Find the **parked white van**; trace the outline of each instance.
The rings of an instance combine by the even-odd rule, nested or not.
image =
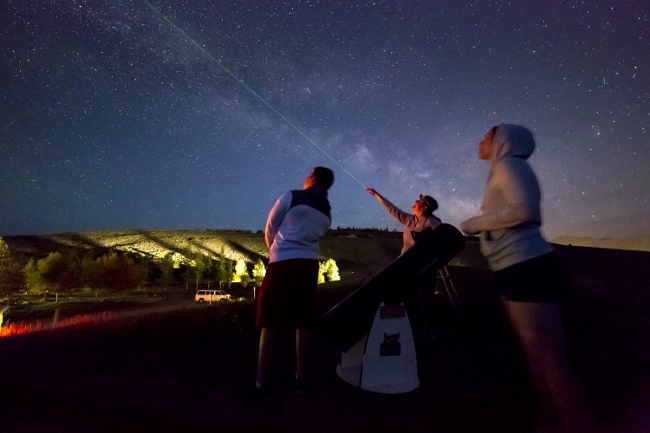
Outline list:
[[[226,294],[223,290],[197,290],[195,297],[195,302],[225,302],[230,300],[231,296],[230,294]]]

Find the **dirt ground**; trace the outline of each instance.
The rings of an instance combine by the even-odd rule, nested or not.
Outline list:
[[[515,433],[532,431],[539,417],[536,401],[526,366],[496,299],[489,295],[490,274],[460,267],[451,272],[464,304],[458,315],[443,307],[440,337],[433,342],[426,339],[417,317],[413,317],[420,385],[414,392],[396,395],[369,393],[343,382],[334,371],[340,360],[340,351],[324,336],[315,337],[314,390],[306,395],[296,395],[289,386],[292,373],[291,344],[288,340],[278,358],[276,391],[270,398],[252,401],[241,398],[241,388],[252,383],[255,376],[258,332],[253,325],[254,306],[252,302],[223,305],[130,318],[117,323],[12,337],[0,341],[0,366],[1,376],[0,433],[63,432],[386,432]],[[578,292],[566,309],[566,324],[570,358],[592,401],[602,426],[612,433],[646,433],[650,431],[650,367],[647,334],[647,306],[614,304],[600,292],[611,290],[601,284]],[[325,311],[341,299],[350,288],[335,285],[321,289],[320,308]],[[635,303],[648,301],[647,294]]]

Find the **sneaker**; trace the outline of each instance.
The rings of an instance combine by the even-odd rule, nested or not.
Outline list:
[[[248,400],[254,400],[263,399],[268,397],[272,394],[273,390],[270,385],[263,385],[260,387],[254,385],[243,389],[242,394],[242,398]]]
[[[299,377],[294,379],[292,387],[295,392],[299,394],[303,394],[307,393],[312,389],[313,385],[310,380],[306,378]]]

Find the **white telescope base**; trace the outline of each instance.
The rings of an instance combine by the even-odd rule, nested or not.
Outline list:
[[[412,331],[406,310],[403,304],[386,306],[382,303],[376,313],[370,333],[354,345],[350,350],[342,353],[341,362],[336,371],[340,378],[352,385],[371,392],[394,394],[405,393],[415,390],[419,385],[416,354]]]

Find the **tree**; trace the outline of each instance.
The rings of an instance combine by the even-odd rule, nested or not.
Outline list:
[[[25,282],[21,266],[13,257],[10,252],[9,247],[0,236],[0,293],[4,295],[8,295],[19,290],[24,287]]]
[[[194,253],[193,261],[194,263],[192,267],[192,273],[196,280],[196,288],[198,291],[199,284],[202,278],[210,264],[209,258],[205,256],[199,252]]]
[[[253,278],[255,282],[256,282],[258,286],[260,285],[266,273],[266,269],[261,259],[258,259],[257,263],[254,265],[253,270]]]
[[[250,276],[247,269],[246,262],[242,259],[237,260],[234,268],[234,272],[232,276],[232,282],[241,282],[245,284],[250,280]]]
[[[134,260],[125,254],[119,254],[114,251],[110,252],[96,259],[97,269],[99,276],[98,282],[100,288],[104,288],[113,291],[117,292],[135,288],[140,280],[140,270]]]
[[[334,259],[330,258],[324,262],[320,262],[319,264],[318,285],[327,281],[336,281],[340,280],[339,270]]]
[[[204,274],[204,280],[207,280],[208,288],[209,289],[211,281],[213,281],[216,279],[217,267],[218,262],[211,258],[212,257],[205,256],[206,262],[206,268]]]
[[[2,237],[0,237],[0,258],[10,257],[10,252],[9,247],[6,243]]]
[[[325,262],[319,262],[319,269],[317,281],[317,284],[321,284],[325,283],[325,279],[326,267]]]
[[[234,265],[233,261],[224,256],[222,249],[222,254],[219,260],[216,277],[217,281],[220,285],[224,282],[230,282],[234,271]]]
[[[334,259],[331,258],[326,261],[326,268],[325,272],[327,281],[339,281],[340,279],[339,270],[337,265]]]
[[[47,284],[41,275],[36,262],[34,258],[30,258],[23,270],[23,275],[29,291],[44,290],[47,288]]]
[[[86,287],[91,288],[97,289],[101,284],[101,271],[96,259],[92,253],[87,253],[82,257],[81,262],[81,278],[83,283]]]
[[[48,287],[56,291],[68,291],[79,286],[81,282],[78,270],[74,261],[69,257],[57,252],[53,252],[43,259],[39,260],[37,264],[40,273]]]
[[[189,284],[191,276],[190,272],[192,265],[193,260],[191,258],[193,254],[190,249],[181,250],[181,254],[187,262],[186,264],[182,262],[178,264],[178,267],[183,269],[184,271],[185,290],[189,290]]]
[[[159,265],[161,272],[160,283],[165,289],[174,282],[174,273],[175,263],[173,260],[171,253],[168,253],[162,257]]]
[[[141,258],[136,261],[139,271],[139,276],[140,278],[138,283],[138,287],[146,289],[150,282],[153,272],[152,264],[150,260],[146,258]]]

